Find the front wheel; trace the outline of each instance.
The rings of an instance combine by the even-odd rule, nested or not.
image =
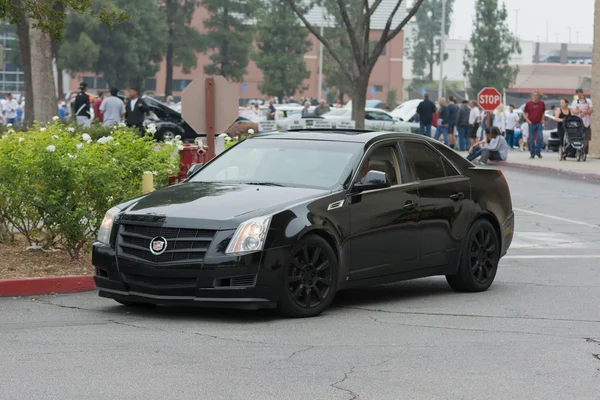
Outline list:
[[[322,313],[332,302],[337,289],[338,269],[337,257],[329,244],[321,236],[311,235],[300,240],[290,253],[288,262],[283,271],[282,288],[282,295],[278,305],[279,312],[286,316],[297,318],[313,317]]]
[[[446,275],[447,282],[454,290],[460,292],[479,292],[487,290],[491,285],[495,277],[497,270],[500,257],[500,245],[498,237],[494,228],[490,222],[484,219],[479,219],[471,227],[464,243],[457,273],[453,275]]]

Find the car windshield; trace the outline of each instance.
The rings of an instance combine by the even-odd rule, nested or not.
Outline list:
[[[295,187],[311,187],[329,189],[339,185],[350,172],[355,160],[360,156],[362,147],[360,143],[311,140],[277,139],[264,139],[256,138],[243,141],[206,166],[191,178],[191,182],[208,182],[277,185]]]

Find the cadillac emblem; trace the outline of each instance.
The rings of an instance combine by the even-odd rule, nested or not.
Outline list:
[[[154,237],[150,242],[150,252],[155,255],[160,255],[166,251],[167,247],[167,241],[165,238],[161,237]]]

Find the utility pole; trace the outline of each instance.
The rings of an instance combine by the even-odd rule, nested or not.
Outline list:
[[[547,19],[546,24],[546,41],[548,44],[549,40],[549,22]]]
[[[518,39],[518,14],[520,10],[518,9],[514,9],[515,13],[515,35]]]
[[[318,94],[317,98],[319,102],[322,98],[323,74],[323,45],[321,41],[319,41],[319,59],[318,82]],[[321,19],[320,34],[323,38],[324,30],[323,26],[324,24],[324,9],[325,8],[321,7]]]
[[[442,20],[441,29],[440,52],[440,73],[438,85],[438,96],[439,98],[443,97],[444,83],[443,81],[444,79],[443,71],[445,46],[445,35],[446,13],[446,0],[442,0]]]
[[[579,43],[579,31],[576,31],[576,43]]]
[[[568,27],[569,33],[569,43],[571,43],[571,36],[572,28],[570,27]]]

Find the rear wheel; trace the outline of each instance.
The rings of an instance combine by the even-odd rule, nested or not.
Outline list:
[[[167,129],[163,131],[157,136],[159,136],[158,140],[164,142],[170,142],[174,141],[175,137],[176,136],[174,132],[168,129]]]
[[[465,241],[462,252],[458,270],[456,274],[446,276],[447,281],[452,288],[459,292],[478,292],[487,290],[494,280],[497,270],[500,257],[500,244],[495,230],[491,223],[484,219],[478,219],[471,227]]]
[[[325,310],[332,302],[337,289],[338,265],[336,255],[328,243],[322,237],[311,235],[300,240],[290,253],[288,264],[284,269],[283,278],[283,291],[278,307],[279,312],[286,316],[300,318],[317,316]]]

